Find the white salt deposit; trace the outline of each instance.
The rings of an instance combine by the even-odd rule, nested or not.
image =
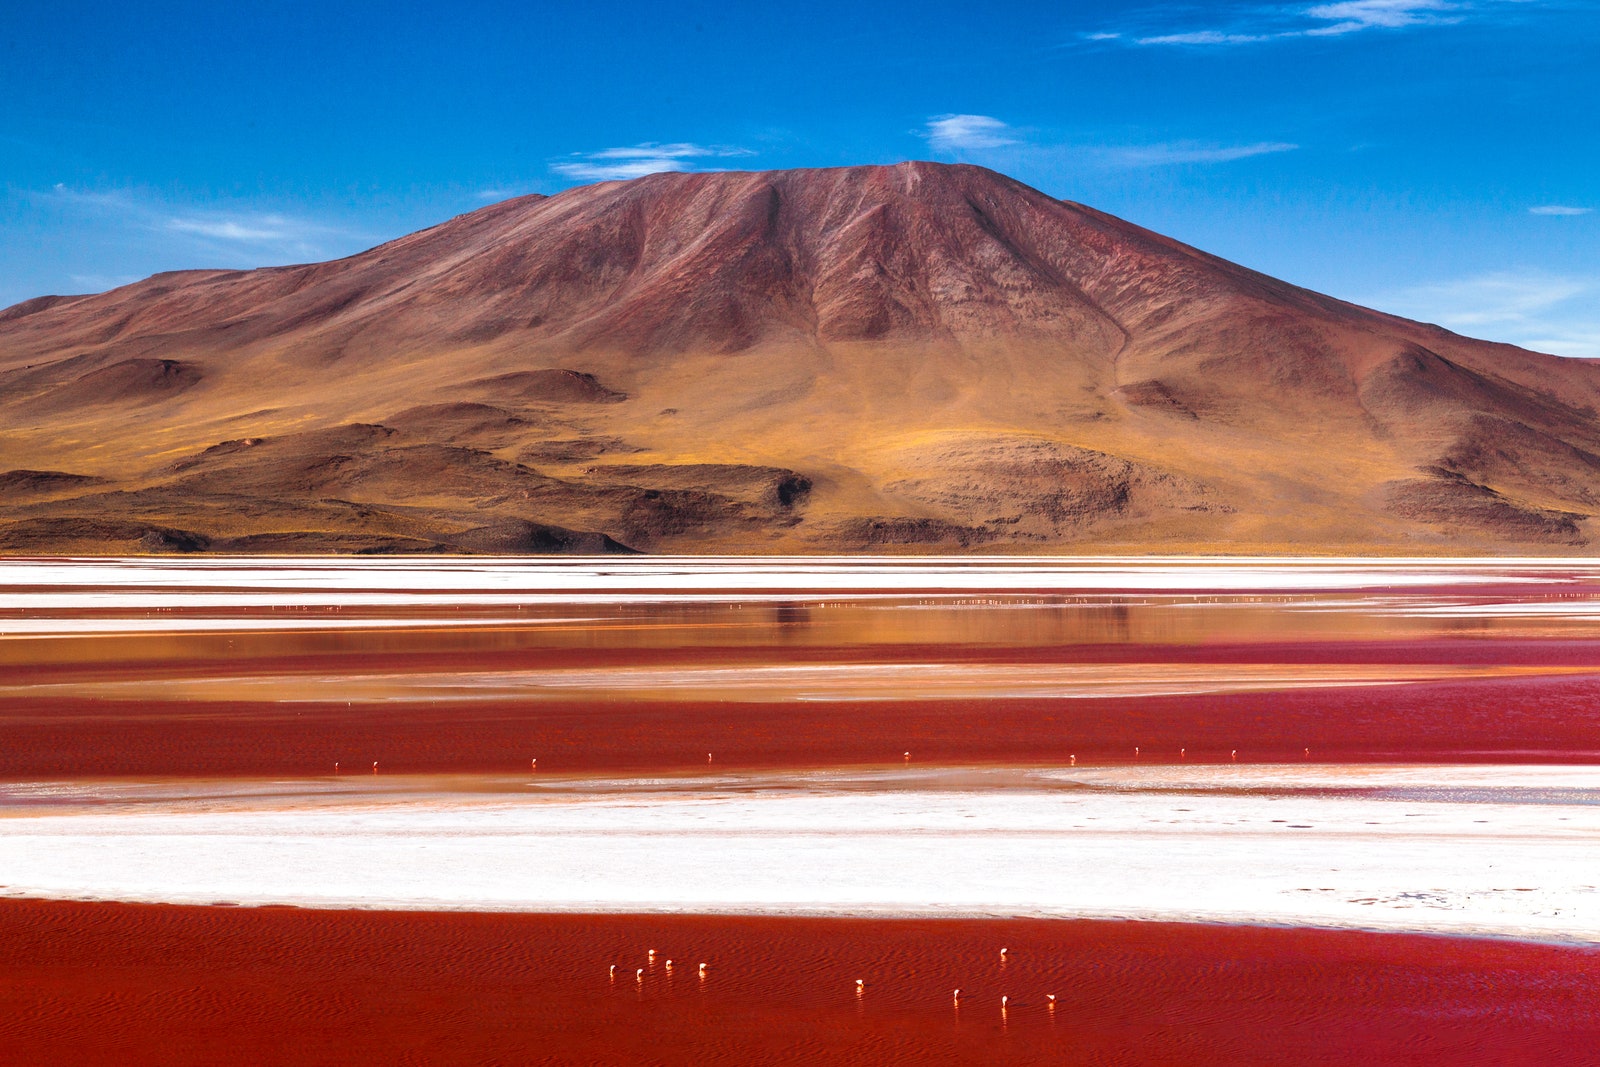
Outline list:
[[[1600,774],[1590,767],[1310,767],[1292,766],[814,773],[650,780],[403,781],[112,785],[37,783],[10,786],[0,798],[0,894],[196,904],[219,901],[365,907],[666,912],[1067,916],[1300,924],[1600,941]]]
[[[399,593],[418,604],[441,592],[454,604],[462,593],[611,593],[674,597],[686,593],[786,593],[873,590],[1202,591],[1261,592],[1408,589],[1450,585],[1594,583],[1600,568],[1593,559],[1481,559],[1205,557],[1005,557],[965,556],[906,559],[827,557],[460,558],[327,560],[209,557],[182,559],[0,560],[0,584],[32,606],[89,604],[100,591],[151,596],[158,591],[204,600],[222,591],[235,604],[244,590],[279,595]]]

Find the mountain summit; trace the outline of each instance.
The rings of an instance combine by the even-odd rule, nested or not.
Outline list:
[[[921,163],[761,173],[669,173],[508,200],[339,261],[259,270],[170,272],[98,296],[42,297],[0,312],[0,551],[658,551],[807,552],[904,550],[1565,551],[1588,544],[1600,499],[1600,367],[1466,338],[1302,290],[979,167]]]

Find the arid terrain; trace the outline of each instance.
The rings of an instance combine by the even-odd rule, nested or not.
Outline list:
[[[1456,335],[1299,289],[979,167],[924,163],[758,173],[668,173],[504,201],[340,261],[246,271],[200,270],[164,274],[100,295],[38,298],[0,312],[0,553],[172,552],[705,552],[778,553],[988,551],[1586,552],[1600,499],[1600,367]]]

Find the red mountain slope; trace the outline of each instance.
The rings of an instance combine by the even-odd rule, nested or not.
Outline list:
[[[1465,338],[1301,290],[978,167],[913,164],[765,173],[665,174],[506,201],[337,262],[258,270],[175,272],[96,296],[43,298],[0,312],[0,483],[30,487],[0,494],[0,551],[119,551],[144,548],[524,551],[605,546],[763,552],[919,548],[1519,551],[1581,548],[1600,500],[1600,367]]]

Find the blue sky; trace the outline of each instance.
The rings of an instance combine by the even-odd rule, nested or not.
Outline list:
[[[168,268],[277,264],[340,256],[506,196],[664,169],[759,169],[936,159],[984,164],[1299,284],[1478,335],[1572,355],[1600,356],[1600,0],[1336,0],[1320,3],[1091,3],[1023,4],[816,2],[798,6],[715,3],[191,3],[87,4],[64,1],[8,9],[0,36],[0,305],[43,293],[96,291]]]

